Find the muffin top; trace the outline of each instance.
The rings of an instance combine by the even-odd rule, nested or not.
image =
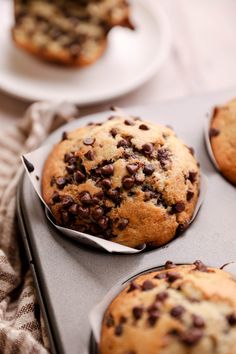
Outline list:
[[[42,188],[43,198],[49,206],[58,224],[83,232],[105,238],[130,247],[135,247],[144,243],[154,246],[163,245],[174,237],[177,231],[182,231],[187,227],[195,208],[199,192],[199,169],[192,150],[182,143],[170,128],[148,122],[143,122],[137,117],[121,116],[116,113],[105,122],[92,124],[69,133],[64,133],[61,142],[56,145],[45,163],[42,181]]]
[[[199,260],[192,265],[175,266],[172,262],[167,262],[164,269],[142,275],[131,282],[112,302],[106,312],[103,320],[100,347],[101,354],[207,354],[236,354],[236,279],[231,275],[221,270],[207,267]]]
[[[224,106],[215,108],[211,122],[210,129],[210,137],[212,149],[216,160],[223,175],[231,182],[236,185],[236,99],[230,102]]]

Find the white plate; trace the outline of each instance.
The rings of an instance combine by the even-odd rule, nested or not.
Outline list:
[[[81,69],[61,68],[40,61],[15,47],[11,40],[10,29],[12,22],[12,2],[8,0],[0,0],[0,7],[1,18],[0,25],[0,41],[1,45],[0,66],[0,88],[8,93],[20,98],[32,101],[39,100],[65,100],[76,103],[82,106],[109,100],[127,93],[135,89],[150,79],[161,66],[165,60],[169,50],[171,40],[169,23],[165,14],[155,0],[132,0],[132,17],[137,28],[135,32],[122,28],[115,28],[110,34],[108,49],[100,60],[88,67]]]

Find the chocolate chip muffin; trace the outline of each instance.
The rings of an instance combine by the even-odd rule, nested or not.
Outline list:
[[[107,36],[109,32],[113,27],[118,25],[133,28],[129,18],[129,6],[126,0],[41,0],[15,0],[15,25],[12,32],[14,41],[18,46],[42,59],[67,65],[76,66],[82,66],[93,63],[102,55],[107,43]]]
[[[236,354],[236,279],[231,275],[221,270],[207,267],[200,261],[196,261],[193,265],[176,266],[171,262],[167,262],[164,270],[155,271],[138,277],[127,286],[113,301],[108,308],[103,319],[100,346],[100,354]]]
[[[196,205],[199,192],[199,168],[191,150],[179,140],[171,129],[167,127],[147,122],[142,122],[138,117],[120,116],[116,114],[105,122],[98,124],[92,124],[69,133],[64,133],[61,142],[54,147],[46,162],[43,173],[42,188],[43,198],[49,206],[58,224],[70,228],[110,240],[131,247],[135,247],[144,243],[153,246],[159,246],[168,242],[179,232],[183,231],[188,225]]]
[[[214,155],[221,172],[229,181],[236,185],[236,99],[230,102],[224,106],[220,107],[216,107],[213,113],[210,129],[210,139],[213,152]]]

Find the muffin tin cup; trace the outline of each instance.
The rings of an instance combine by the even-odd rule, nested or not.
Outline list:
[[[155,271],[163,268],[163,264],[162,266],[157,266],[147,269],[145,268],[137,274],[130,275],[127,280],[121,279],[119,283],[111,288],[101,301],[90,311],[89,316],[90,325],[92,330],[93,337],[96,343],[96,348],[95,353],[98,349],[98,344],[100,341],[101,331],[102,327],[102,323],[105,312],[113,300],[126,288],[130,281],[138,277],[143,274]],[[228,272],[235,276],[236,276],[236,262],[231,262],[224,265],[220,268]],[[188,264],[188,262],[184,262],[181,264]]]
[[[62,227],[56,224],[49,208],[42,196],[41,187],[42,176],[44,164],[47,158],[53,147],[52,145],[45,145],[36,150],[22,156],[22,161],[25,169],[32,185],[37,194],[45,207],[45,213],[48,219],[53,225],[59,231],[64,235],[84,244],[90,246],[112,253],[134,254],[142,252],[146,249],[146,245],[144,244],[139,247],[135,248],[128,247],[114,242],[103,239],[84,233],[79,232],[74,230]],[[197,204],[192,217],[190,221],[190,225],[194,221],[203,202],[206,195],[207,189],[207,177],[201,173],[200,188],[200,192]]]
[[[207,176],[209,180],[207,194],[198,216],[185,233],[163,247],[131,255],[100,252],[91,247],[85,247],[60,233],[58,229],[48,222],[40,200],[34,191],[30,179],[34,182],[38,169],[37,160],[35,164],[35,171],[28,177],[25,173],[22,184],[19,188],[18,213],[23,220],[21,227],[25,233],[25,243],[29,250],[30,263],[41,285],[38,291],[41,295],[46,308],[53,339],[59,349],[57,353],[98,353],[94,337],[99,342],[101,324],[105,309],[130,278],[159,267],[163,266],[168,259],[177,264],[189,264],[198,258],[206,264],[219,268],[223,265],[236,260],[235,253],[236,248],[235,229],[236,225],[235,212],[236,204],[233,195],[235,188],[225,181],[216,170],[210,160],[206,150],[203,129],[206,117],[215,105],[222,103],[233,97],[235,93],[230,92],[222,94],[185,99],[181,101],[155,104],[151,106],[126,108],[128,114],[162,124],[168,124],[172,126],[178,135],[188,146],[192,146],[201,165],[201,169]],[[71,131],[92,121],[101,122],[109,116],[111,112],[102,112],[73,121],[54,132],[45,142],[50,150],[52,146],[60,140],[63,131]],[[48,153],[41,152],[39,160],[42,166]],[[96,309],[102,298],[105,305],[99,314]],[[231,263],[223,269],[233,272]],[[92,323],[88,316],[95,304],[98,304],[91,313]],[[31,163],[30,155],[24,155]],[[41,189],[39,181],[35,184]],[[94,329],[91,333],[91,324]],[[63,287],[63,291],[57,291]]]

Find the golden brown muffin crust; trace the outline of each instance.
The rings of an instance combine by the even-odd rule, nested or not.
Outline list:
[[[177,232],[186,228],[192,216],[198,199],[199,189],[199,169],[196,161],[189,149],[177,138],[172,130],[166,127],[148,122],[142,122],[137,118],[114,115],[111,119],[101,124],[93,124],[66,134],[63,141],[56,145],[46,161],[43,173],[42,188],[43,198],[50,207],[58,224],[80,231],[99,236],[127,246],[134,247],[144,243],[154,246],[160,246],[171,240]]]

